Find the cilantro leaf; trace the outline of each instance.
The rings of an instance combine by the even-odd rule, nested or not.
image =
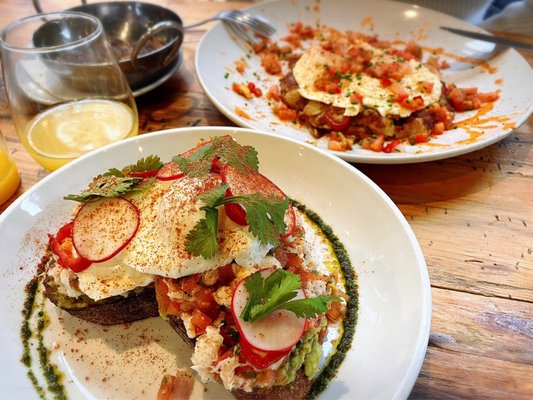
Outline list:
[[[271,244],[276,245],[280,243],[280,234],[284,234],[286,227],[284,219],[285,213],[289,206],[289,202],[288,198],[283,199],[271,196],[267,197],[258,193],[255,194],[242,196],[235,196],[234,201],[244,206],[246,210],[246,220],[249,224],[249,228],[253,235],[257,237],[262,244]]]
[[[201,207],[206,212],[205,218],[201,219],[189,233],[186,238],[186,250],[195,256],[201,256],[206,259],[212,258],[216,253],[218,245],[217,241],[218,219],[218,211],[210,207]]]
[[[125,174],[132,172],[140,172],[158,170],[164,165],[160,160],[159,156],[155,155],[150,155],[145,158],[141,158],[134,164],[126,166],[122,171]]]
[[[213,138],[212,151],[216,156],[220,157],[221,161],[225,162],[229,164],[242,173],[247,168],[253,168],[257,173],[259,164],[257,151],[251,146],[241,145],[229,136],[222,136]]]
[[[239,144],[230,136],[220,136],[212,138],[212,141],[186,157],[180,156],[174,156],[171,160],[177,163],[181,171],[188,176],[199,178],[208,175],[212,167],[212,162],[216,157],[223,163],[227,163],[242,173],[247,168],[251,168],[257,172],[259,163],[257,152],[252,146],[244,146]]]
[[[271,196],[267,196],[257,193],[251,195],[231,196],[225,197],[227,185],[219,185],[198,197],[205,205],[200,208],[206,212],[206,219],[201,219],[186,237],[186,250],[196,256],[201,256],[205,258],[211,258],[217,251],[217,237],[218,229],[206,227],[212,223],[211,219],[215,215],[218,222],[218,207],[228,203],[234,203],[242,205],[246,211],[246,218],[251,232],[263,245],[271,244],[275,246],[280,243],[280,235],[284,233],[286,228],[284,216],[289,204],[289,200]]]
[[[155,178],[145,179],[138,177],[127,176],[133,172],[155,171],[160,169],[163,165],[158,156],[150,155],[139,160],[134,164],[129,165],[120,170],[116,168],[111,168],[105,173],[94,178],[87,189],[83,190],[80,194],[70,194],[64,197],[64,199],[86,203],[101,197],[117,197],[133,191],[139,191],[147,189],[155,183]]]
[[[283,309],[293,312],[299,317],[312,318],[328,310],[327,303],[333,301],[341,301],[337,298],[324,295],[314,297],[293,300],[296,296],[302,285],[300,276],[282,269],[278,269],[265,279],[262,277],[261,272],[257,272],[251,275],[244,284],[248,292],[249,296],[248,300],[240,316],[245,321],[253,323],[258,321],[269,315],[276,310]]]
[[[100,197],[117,197],[133,190],[142,180],[141,178],[127,177],[122,177],[114,175],[100,175],[93,180],[87,189],[83,190],[79,195],[73,194],[69,194],[63,198],[67,200],[72,200],[84,203],[86,203]]]

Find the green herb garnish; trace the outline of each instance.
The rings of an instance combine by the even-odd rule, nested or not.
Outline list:
[[[249,295],[248,301],[239,317],[245,321],[252,323],[259,321],[273,312],[280,309],[284,309],[292,312],[301,318],[313,318],[322,313],[327,311],[327,303],[333,301],[339,301],[339,299],[334,297],[324,295],[302,299],[298,299],[294,300],[302,286],[301,280],[300,276],[282,269],[278,269],[265,279],[260,272],[256,272],[249,277],[244,283]]]
[[[136,172],[155,171],[160,169],[163,165],[158,156],[151,155],[139,160],[134,164],[129,165],[120,170],[116,168],[111,168],[105,173],[94,178],[87,189],[83,190],[80,194],[69,194],[63,199],[76,201],[84,203],[90,202],[102,197],[107,197],[109,198],[121,196],[130,192],[144,190],[154,184],[155,178],[147,179],[128,175]]]
[[[251,168],[257,172],[259,163],[257,152],[253,147],[239,145],[231,136],[213,137],[212,142],[206,145],[188,157],[175,156],[172,160],[177,163],[180,169],[183,173],[192,177],[199,177],[206,176],[211,169],[213,160],[218,157],[222,163],[227,163],[240,172],[244,172],[246,168]]]
[[[289,200],[273,196],[268,196],[258,193],[246,195],[224,197],[227,185],[220,185],[203,194],[199,198],[205,205],[200,208],[205,211],[205,218],[202,218],[188,234],[186,238],[186,250],[195,256],[201,256],[208,259],[215,255],[218,245],[217,239],[218,227],[218,212],[217,207],[229,203],[241,204],[246,210],[246,217],[251,233],[263,244],[271,244],[275,246],[280,243],[280,235],[284,234],[286,228],[284,220],[285,213],[289,205]]]

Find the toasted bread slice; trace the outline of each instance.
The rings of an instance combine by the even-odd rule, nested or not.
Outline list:
[[[290,383],[286,385],[281,385],[264,388],[256,388],[249,392],[236,389],[232,391],[233,396],[239,400],[303,400],[308,398],[313,382],[307,378],[302,367],[296,374],[295,379]],[[173,315],[168,315],[168,321],[171,326],[186,343],[193,348],[195,343],[194,339],[189,338],[186,332],[185,327],[181,319]]]
[[[140,288],[131,292],[126,296],[119,295],[96,301],[84,295],[74,298],[60,292],[57,285],[50,276],[46,276],[43,282],[47,298],[58,307],[72,315],[83,320],[103,325],[113,325],[127,323],[152,317],[159,316],[158,306],[155,296],[154,284]],[[47,263],[48,269],[54,261],[50,258]]]

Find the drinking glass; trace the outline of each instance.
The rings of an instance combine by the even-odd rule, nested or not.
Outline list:
[[[54,170],[81,155],[101,146],[138,134],[138,115],[135,101],[122,71],[113,55],[100,21],[95,17],[88,14],[68,11],[62,12],[39,14],[13,22],[0,31],[0,45],[2,68],[6,91],[16,131],[23,145],[36,161],[49,170]]]
[[[18,188],[20,181],[19,173],[15,163],[9,155],[6,142],[1,131],[0,132],[0,205],[8,200]]]

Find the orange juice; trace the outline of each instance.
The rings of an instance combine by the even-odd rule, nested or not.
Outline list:
[[[54,170],[85,153],[124,138],[137,135],[138,131],[138,123],[137,112],[125,104],[117,101],[97,99],[88,99],[75,102],[67,103],[49,109],[35,117],[20,136],[22,142],[27,150],[41,165],[50,170]]]
[[[0,204],[1,204],[8,200],[18,188],[20,181],[18,170],[15,164],[8,155],[5,150],[0,149]]]

